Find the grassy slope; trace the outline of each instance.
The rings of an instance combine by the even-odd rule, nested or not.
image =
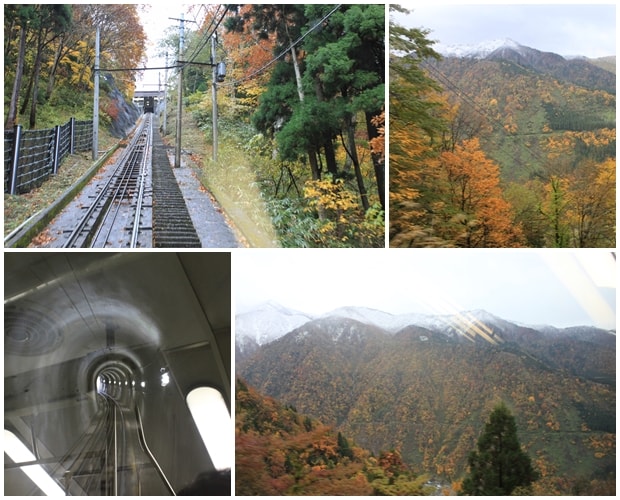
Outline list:
[[[190,159],[201,182],[214,196],[236,228],[244,237],[248,246],[266,248],[279,246],[277,238],[259,189],[251,163],[241,148],[230,135],[222,134],[218,142],[218,162],[212,161],[213,151],[211,138],[198,128],[190,113],[186,112],[183,119],[182,143],[184,151],[190,151]],[[174,132],[174,111],[168,110],[168,132]],[[173,142],[174,138],[169,135],[163,140]]]

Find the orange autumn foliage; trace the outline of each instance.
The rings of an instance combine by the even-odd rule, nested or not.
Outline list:
[[[454,152],[446,151],[440,154],[441,178],[445,191],[444,201],[453,209],[445,212],[444,217],[451,215],[452,236],[459,246],[472,247],[516,247],[521,246],[523,239],[521,228],[515,225],[512,207],[504,198],[499,182],[499,167],[484,154],[476,137],[462,142],[454,148]]]

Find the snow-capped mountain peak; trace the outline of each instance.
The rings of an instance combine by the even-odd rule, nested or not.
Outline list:
[[[276,339],[296,328],[313,319],[312,315],[290,309],[272,301],[261,304],[254,310],[236,315],[235,322],[236,338],[239,340],[245,337],[251,339],[259,345],[263,345]]]
[[[394,317],[392,314],[374,309],[363,307],[344,306],[331,311],[321,316],[322,318],[331,317],[342,317],[373,324],[377,326],[382,326],[391,321]]]
[[[434,46],[435,50],[446,57],[471,58],[478,59],[482,59],[499,49],[506,48],[516,50],[520,50],[524,47],[510,38],[502,38],[483,42],[475,44],[458,44],[446,45],[439,43]]]

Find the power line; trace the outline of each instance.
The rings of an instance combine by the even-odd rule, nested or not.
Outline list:
[[[522,133],[518,134],[512,133],[509,134],[504,127],[504,124],[497,119],[493,117],[470,97],[466,92],[461,89],[433,64],[429,63],[424,65],[442,84],[451,89],[454,94],[466,104],[483,117],[496,125],[498,129],[506,138],[539,135],[536,133]],[[529,154],[536,160],[543,164],[547,161],[534,150],[528,149]],[[520,159],[514,158],[512,160],[523,168],[527,170],[527,166]]]
[[[189,58],[182,66],[183,69],[188,65],[192,64],[209,41],[211,37],[215,35],[217,30],[224,18],[228,12],[229,8],[230,7],[226,6],[224,11],[217,22],[216,24],[215,21],[218,12],[222,6],[219,5],[209,26],[205,31],[201,45],[193,51],[192,55]],[[213,28],[212,31],[208,32]]]
[[[118,68],[100,68],[96,71],[103,72],[135,72],[157,70],[170,70],[184,68],[194,62],[200,51],[204,48],[223,20],[225,15],[229,11],[227,6],[212,32],[208,33],[215,21],[215,16],[207,30],[207,34],[203,38],[203,42],[201,46],[193,51],[192,56],[186,61],[172,65],[153,67],[140,67]],[[185,20],[185,22],[191,22],[191,20]]]
[[[162,70],[175,69],[181,66],[178,65],[171,65],[173,66],[153,67],[145,67],[123,68],[100,68],[94,71],[103,72],[118,72],[141,71],[158,70]]]
[[[234,86],[253,78],[264,71],[269,67],[276,62],[293,48],[303,41],[308,35],[314,31],[324,22],[340,8],[343,4],[338,4],[326,15],[313,26],[304,34],[301,36],[286,49],[281,52],[271,60],[260,68],[242,78],[220,85],[223,86]]]
[[[188,60],[181,63],[159,67],[144,67],[122,68],[100,68],[98,72],[110,72],[164,70],[183,69],[187,66],[193,63],[196,58],[220,25],[228,11],[228,6],[218,21],[211,33],[208,32],[215,22],[215,16],[207,30],[207,34],[203,38],[202,44],[199,48],[194,50]],[[264,71],[276,62],[293,48],[300,43],[340,8],[343,4],[339,4],[295,41],[288,48],[284,50],[260,68],[242,78],[226,83],[219,84],[221,86],[233,86],[253,78]]]

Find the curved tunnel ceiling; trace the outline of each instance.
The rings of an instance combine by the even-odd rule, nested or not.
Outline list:
[[[230,253],[110,252],[8,252],[4,254],[5,317],[4,346],[5,427],[49,460],[63,455],[76,435],[87,431],[87,424],[97,410],[96,392],[106,386],[120,386],[136,393],[136,403],[144,417],[144,433],[176,490],[191,481],[198,474],[214,466],[201,444],[184,398],[196,387],[213,387],[222,393],[230,413],[231,333]],[[9,468],[11,482],[5,481],[5,494],[23,494],[17,486],[21,480]],[[177,466],[186,459],[190,465]]]
[[[178,378],[191,384],[210,383],[222,384],[220,371],[230,381],[230,255],[218,253],[185,254],[161,253],[65,253],[59,254],[5,253],[5,377],[101,352],[111,348],[143,351],[149,347],[171,354],[201,348],[216,354],[210,366],[206,363],[194,374],[181,372]]]

